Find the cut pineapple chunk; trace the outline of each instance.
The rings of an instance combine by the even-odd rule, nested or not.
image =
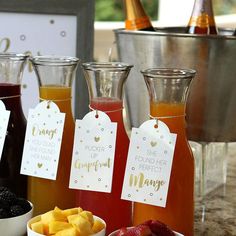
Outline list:
[[[72,224],[66,223],[68,222],[56,221],[51,221],[49,224],[49,234],[54,234],[62,230],[71,228],[73,227]]]
[[[93,233],[96,233],[100,231],[105,228],[105,227],[104,223],[100,220],[94,220],[94,223],[92,229]]]
[[[72,216],[68,216],[68,222],[74,225],[80,233],[82,235],[89,235],[93,233],[92,230],[92,226],[90,222],[86,219],[80,215],[70,215]]]
[[[56,233],[55,236],[80,236],[79,232],[75,229],[77,228],[72,227],[72,228],[62,230]]]
[[[52,221],[62,221],[66,222],[67,220],[66,216],[64,214],[63,215],[61,211],[56,210],[52,210],[50,211],[45,213],[41,215],[41,219],[43,223],[43,224],[47,224],[47,225]]]
[[[54,206],[54,211],[57,211],[62,212],[63,210],[56,206],[55,208]]]
[[[62,213],[66,216],[77,214],[83,211],[82,208],[78,207],[80,208],[73,208],[67,209],[62,211]]]
[[[88,220],[91,224],[92,226],[94,224],[94,220],[92,212],[88,211],[82,211],[80,214],[81,216]]]
[[[105,224],[99,219],[94,220],[94,217],[91,211],[84,211],[80,207],[63,210],[56,206],[53,210],[47,212],[41,215],[40,221],[31,224],[31,228],[34,232],[48,236],[88,236],[96,233],[100,231],[105,228]]]
[[[35,232],[40,234],[44,234],[44,227],[42,221],[39,221],[31,224],[31,229]]]

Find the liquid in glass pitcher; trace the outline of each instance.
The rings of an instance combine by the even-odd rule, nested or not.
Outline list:
[[[20,171],[23,149],[26,126],[26,120],[23,113],[21,99],[21,81],[23,72],[26,62],[27,56],[23,54],[7,53],[0,53],[0,100],[5,104],[6,110],[10,110],[10,118],[8,123],[7,132],[4,145],[0,163],[0,186],[5,186],[7,187],[18,196],[26,198],[27,192],[27,176],[21,175]]]
[[[111,121],[117,123],[117,129],[116,144],[114,165],[112,187],[111,193],[98,192],[83,190],[77,191],[77,204],[83,208],[91,211],[105,220],[107,227],[106,232],[107,234],[123,226],[127,226],[131,225],[132,213],[132,203],[121,199],[121,194],[128,150],[129,143],[129,139],[126,132],[123,120],[123,101],[122,97],[123,93],[123,86],[132,67],[133,66],[118,62],[112,63],[97,63],[83,63],[83,68],[85,77],[88,87],[90,99],[90,108],[93,110],[99,110],[105,112],[110,117]]]
[[[148,89],[150,100],[150,117],[164,122],[169,128],[171,133],[176,133],[177,137],[173,160],[167,199],[166,207],[161,207],[138,203],[134,203],[134,225],[136,225],[150,219],[155,219],[161,221],[169,226],[170,228],[187,236],[193,235],[194,213],[194,159],[186,137],[185,127],[186,129],[185,112],[186,100],[190,84],[195,74],[195,70],[177,69],[156,69],[154,68],[141,71],[144,77]]]
[[[61,112],[66,113],[64,127],[57,174],[57,177],[55,181],[42,178],[33,177],[29,177],[28,186],[28,199],[34,203],[34,214],[37,215],[53,209],[57,206],[62,209],[74,207],[75,203],[75,191],[69,188],[69,181],[72,153],[74,129],[74,119],[72,113],[71,104],[72,82],[79,60],[78,58],[68,57],[44,56],[38,56],[31,59],[35,71],[39,82],[39,92],[41,101],[46,100],[52,101],[57,104]]]

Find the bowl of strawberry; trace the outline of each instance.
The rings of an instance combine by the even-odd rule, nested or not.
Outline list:
[[[109,236],[184,236],[181,234],[171,230],[167,225],[157,220],[148,220],[148,221],[133,227],[123,227],[111,233]]]
[[[18,197],[6,187],[0,187],[0,236],[3,233],[4,236],[23,236],[26,234],[27,228],[27,224],[28,220],[32,217],[33,213],[33,205],[27,200],[23,198]]]

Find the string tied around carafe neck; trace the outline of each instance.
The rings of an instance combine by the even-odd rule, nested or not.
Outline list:
[[[40,97],[38,98],[42,101],[47,101],[58,102],[62,102],[69,101],[73,98],[71,97],[64,99],[45,99]]]
[[[16,95],[8,96],[0,97],[0,101],[1,100],[12,98],[16,98],[21,97],[21,94]]]
[[[157,128],[158,128],[158,120],[160,119],[164,119],[179,118],[187,116],[185,115],[187,114],[177,115],[163,116],[153,116],[149,114],[149,118],[157,120],[156,121],[156,123],[154,127]]]
[[[113,110],[108,110],[104,111],[100,110],[100,112],[101,111],[105,113],[111,113],[121,111],[125,108],[123,107],[121,107],[121,108]],[[91,105],[89,105],[89,109],[92,111],[96,111],[96,116],[98,116],[98,112],[99,110],[97,109],[93,109],[95,108],[91,107]]]

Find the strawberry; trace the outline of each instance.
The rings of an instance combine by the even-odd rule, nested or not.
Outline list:
[[[124,236],[126,234],[127,230],[127,228],[125,227],[121,227],[123,228],[119,229],[115,236]]]
[[[125,235],[126,236],[151,236],[152,234],[151,230],[150,230],[149,226],[141,224],[137,226],[132,228],[128,229]]]
[[[175,235],[173,231],[165,224],[157,220],[153,220],[150,222],[148,222],[150,229],[151,230],[153,234],[160,236],[173,236]]]

